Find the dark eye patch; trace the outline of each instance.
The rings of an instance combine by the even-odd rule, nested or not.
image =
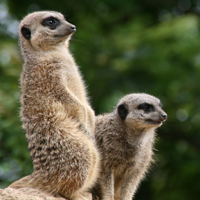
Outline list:
[[[140,104],[138,107],[139,110],[144,110],[146,112],[150,112],[155,110],[155,109],[153,105],[148,103],[143,103],[144,104]]]
[[[45,26],[47,26],[52,30],[56,29],[57,27],[60,23],[60,22],[57,18],[53,17],[49,17],[45,19],[42,21],[42,25]]]

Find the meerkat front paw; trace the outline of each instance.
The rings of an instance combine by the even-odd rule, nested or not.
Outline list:
[[[87,200],[92,200],[92,193],[88,192],[86,192],[82,194]]]
[[[92,194],[89,192],[83,192],[83,193],[75,195],[72,199],[73,200],[92,200]]]
[[[91,135],[90,133],[82,123],[79,125],[79,127],[83,132],[84,130],[84,132],[88,137],[89,139]]]

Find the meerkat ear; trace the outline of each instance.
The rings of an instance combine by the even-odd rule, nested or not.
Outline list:
[[[120,104],[122,105],[119,105],[117,109],[118,109],[118,113],[121,119],[124,120],[125,120],[128,114],[128,110],[126,105],[124,104]]]
[[[21,28],[21,32],[25,39],[26,38],[28,40],[32,39],[31,38],[31,30],[28,28],[24,26]]]

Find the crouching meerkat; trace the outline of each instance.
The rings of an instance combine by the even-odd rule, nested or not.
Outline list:
[[[85,199],[92,198],[87,191],[94,183],[97,177],[99,156],[93,140],[91,136],[94,134],[94,113],[89,104],[84,84],[82,78],[73,58],[66,45],[72,34],[76,31],[76,27],[65,20],[64,16],[58,12],[48,11],[43,11],[30,14],[23,19],[19,26],[19,34],[21,50],[24,60],[23,70],[21,76],[21,117],[26,136],[31,157],[33,161],[33,173],[11,184],[10,187],[15,188],[30,187],[39,189],[74,200]]]
[[[101,166],[99,179],[99,183],[95,190],[102,200],[131,200],[136,190],[138,185],[149,167],[152,160],[154,137],[155,139],[155,129],[160,126],[167,118],[167,114],[162,109],[162,105],[159,99],[150,95],[142,93],[133,93],[122,98],[119,102],[116,109],[112,113],[101,115],[96,117],[96,122],[95,139],[102,157],[101,162]]]

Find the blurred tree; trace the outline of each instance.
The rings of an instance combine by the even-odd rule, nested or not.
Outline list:
[[[199,171],[200,165],[200,133],[200,98],[199,94],[200,88],[200,41],[199,28],[200,0],[165,0],[161,1],[157,0],[124,1],[116,0],[78,0],[68,1],[62,0],[58,2],[51,0],[36,1],[8,0],[0,0],[0,20],[1,24],[0,35],[0,187],[5,187],[12,182],[22,176],[31,173],[32,167],[25,139],[25,134],[22,130],[19,115],[19,92],[18,81],[22,63],[17,45],[17,24],[27,13],[39,10],[56,10],[63,13],[69,21],[77,26],[77,32],[72,39],[70,48],[84,75],[93,106],[97,114],[111,111],[120,97],[128,93],[137,92],[145,92],[157,96],[163,101],[164,109],[170,118],[158,132],[159,139],[156,143],[156,163],[139,189],[135,199],[156,200],[178,200],[199,199],[200,193]]]

